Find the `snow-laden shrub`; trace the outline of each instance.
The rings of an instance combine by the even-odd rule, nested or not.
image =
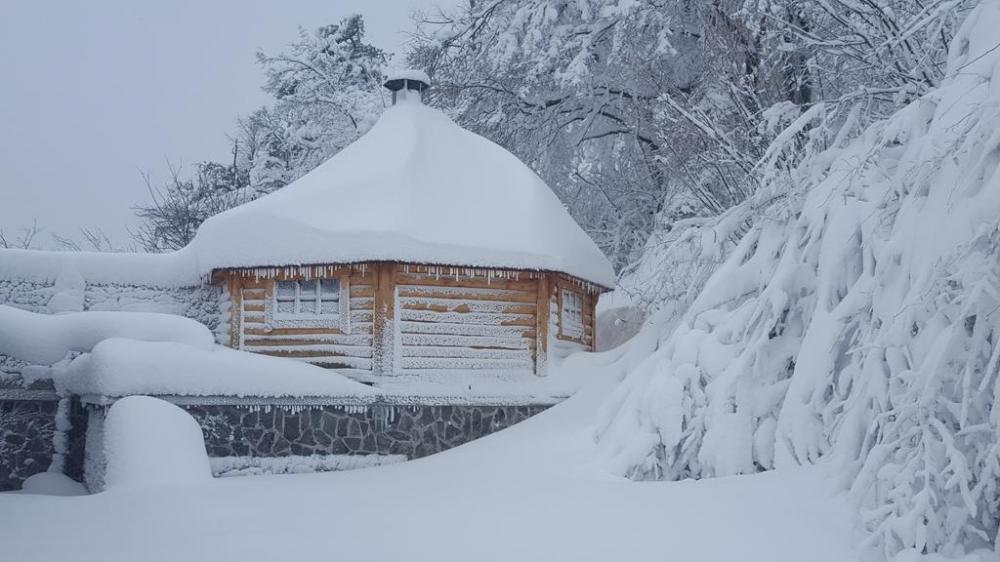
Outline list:
[[[885,120],[857,133],[849,120],[825,150],[808,158],[789,174],[767,174],[763,188],[742,206],[754,222],[675,327],[664,334],[658,350],[635,368],[605,406],[598,424],[601,453],[611,469],[637,479],[670,479],[738,474],[815,461],[825,456],[843,464],[874,544],[887,556],[906,548],[947,553],[996,542],[1000,512],[1000,411],[993,407],[1000,395],[1000,109],[999,1],[984,0],[968,19],[952,42],[946,80],[937,88]]]

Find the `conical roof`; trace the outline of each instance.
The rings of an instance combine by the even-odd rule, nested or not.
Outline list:
[[[210,218],[200,228],[190,247],[197,255],[200,269],[382,261],[398,261],[428,264],[560,271],[609,288],[616,279],[611,265],[592,240],[572,218],[557,197],[533,171],[505,149],[458,126],[443,113],[409,98],[386,110],[378,122],[367,134],[297,181],[273,193]]]

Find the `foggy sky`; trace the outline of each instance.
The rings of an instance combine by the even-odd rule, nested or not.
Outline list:
[[[236,118],[269,101],[260,88],[264,77],[254,58],[258,50],[274,53],[296,38],[298,25],[311,30],[354,12],[364,14],[370,41],[384,49],[401,53],[412,10],[452,4],[455,0],[237,0],[79,1],[8,0],[0,13],[0,227],[9,234],[35,219],[45,230],[38,240],[51,247],[51,233],[75,236],[79,227],[102,227],[119,246],[127,242],[126,224],[136,223],[131,207],[149,199],[139,171],[164,179],[168,161],[185,167],[201,160],[227,158],[226,134]]]

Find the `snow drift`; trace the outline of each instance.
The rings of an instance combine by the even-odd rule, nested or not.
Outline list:
[[[106,489],[131,489],[155,486],[191,484],[211,480],[212,473],[200,426],[186,411],[165,401],[145,396],[131,396],[119,400],[110,407],[103,425],[105,470],[104,483]]]
[[[69,313],[54,315],[38,314],[0,304],[0,354],[37,364],[52,364],[62,360],[71,352],[88,352],[99,342],[112,337],[128,337],[136,340],[153,341],[171,341],[206,350],[214,346],[214,336],[205,326],[194,320],[175,315],[155,313],[96,311]]]
[[[946,77],[940,87],[887,119],[857,133],[849,121],[828,149],[805,160],[787,179],[772,176],[757,195],[718,220],[719,230],[733,232],[730,226],[753,216],[753,224],[710,278],[675,327],[665,330],[658,349],[631,371],[603,409],[599,422],[600,457],[613,471],[641,479],[701,478],[753,472],[829,458],[844,465],[852,495],[861,506],[871,539],[887,556],[907,548],[955,555],[964,548],[996,545],[1000,510],[1000,410],[993,406],[1000,396],[1000,160],[1000,57],[995,30],[1000,29],[1000,1],[985,0],[969,17],[952,43]]]

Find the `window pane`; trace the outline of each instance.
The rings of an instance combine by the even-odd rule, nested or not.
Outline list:
[[[276,309],[278,313],[283,314],[290,314],[294,313],[294,300],[287,301],[279,300],[276,304],[277,308]]]
[[[295,290],[296,282],[294,281],[277,281],[277,298],[279,301],[290,300],[294,300],[295,296]]]
[[[320,314],[329,315],[334,314],[338,314],[339,312],[340,305],[339,301],[333,300],[323,300],[321,303],[321,307]]]
[[[300,299],[303,304],[302,311],[309,310],[305,303],[314,302],[316,298],[317,282],[312,280],[310,281],[304,281],[300,282]]]
[[[321,296],[322,300],[338,300],[339,298],[340,286],[339,279],[323,279],[320,284]]]
[[[561,326],[563,334],[573,337],[579,337],[583,335],[582,306],[582,297],[574,291],[567,290],[563,290],[562,295]]]

